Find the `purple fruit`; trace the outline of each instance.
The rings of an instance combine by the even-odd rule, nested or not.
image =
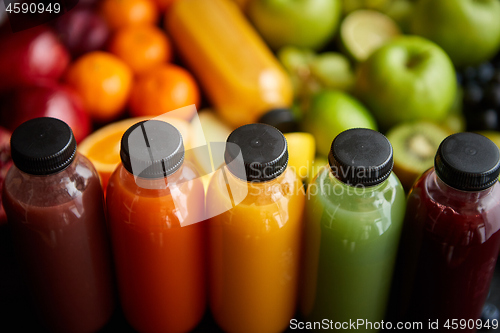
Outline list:
[[[109,29],[105,21],[99,14],[89,7],[81,6],[77,6],[59,18],[55,22],[54,26],[62,42],[66,46],[73,57],[77,57],[85,53],[101,49],[105,46],[110,34]]]

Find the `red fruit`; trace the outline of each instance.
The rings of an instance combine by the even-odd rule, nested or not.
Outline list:
[[[53,81],[57,80],[63,73],[67,66],[70,60],[68,52],[58,39],[54,32],[46,26],[40,26],[15,33],[9,32],[5,32],[0,35],[0,91],[9,89],[14,87],[23,86]]]
[[[83,104],[79,96],[68,86],[53,83],[44,85],[19,88],[4,97],[0,111],[0,123],[7,128],[13,131],[17,126],[30,119],[38,117],[52,117],[57,118],[67,123],[73,130],[76,141],[79,142],[91,132],[91,124],[90,119],[83,107]]]
[[[6,215],[3,207],[2,200],[2,193],[3,183],[7,173],[12,164],[10,152],[10,141],[11,133],[3,127],[0,127],[0,226],[7,221]]]
[[[90,8],[83,6],[77,6],[57,19],[54,26],[62,42],[66,46],[73,57],[77,57],[85,53],[101,49],[104,47],[110,34],[109,29],[104,19],[98,14]]]

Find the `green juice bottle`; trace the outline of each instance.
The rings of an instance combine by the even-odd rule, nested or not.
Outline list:
[[[400,182],[392,171],[393,161],[392,146],[385,136],[373,130],[356,128],[342,132],[334,139],[329,156],[329,165],[321,170],[309,186],[305,225],[301,311],[306,320],[321,322],[326,319],[333,322],[332,327],[347,322],[355,322],[361,325],[356,328],[365,332],[376,332],[380,330],[380,323],[384,318],[405,210],[405,194]],[[343,330],[349,331],[354,327],[343,325]]]

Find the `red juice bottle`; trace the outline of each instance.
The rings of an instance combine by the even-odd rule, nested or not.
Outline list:
[[[500,246],[500,187],[498,183],[500,156],[497,146],[484,136],[473,133],[458,133],[450,136],[441,143],[435,159],[435,166],[422,175],[413,186],[409,194],[405,222],[402,235],[399,261],[400,269],[398,281],[402,286],[400,297],[404,315],[407,319],[422,321],[424,329],[429,327],[429,322],[438,324],[436,332],[455,330],[462,332],[475,332],[480,326],[480,316],[483,305],[487,297]]]
[[[76,142],[70,127],[58,119],[44,117],[30,120],[22,124],[12,133],[11,150],[14,164],[9,171],[5,180],[2,198],[11,231],[13,245],[20,273],[30,298],[42,324],[51,332],[95,332],[105,325],[113,312],[114,304],[110,250],[107,239],[102,190],[98,175],[90,161],[76,151]]]

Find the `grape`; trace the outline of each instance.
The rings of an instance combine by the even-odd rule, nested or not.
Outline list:
[[[487,83],[491,80],[495,73],[495,68],[491,63],[487,62],[488,63],[484,63],[477,68],[476,75],[477,80],[481,83]]]
[[[491,130],[500,130],[500,118],[497,110],[489,108],[491,109],[484,109],[466,110],[465,114],[467,129],[468,131]]]
[[[485,90],[484,95],[484,99],[487,106],[495,109],[500,110],[500,83],[496,82],[492,82]]]
[[[471,82],[465,86],[464,91],[464,95],[463,99],[465,107],[473,107],[476,105],[481,103],[484,95],[483,90],[478,84]]]

